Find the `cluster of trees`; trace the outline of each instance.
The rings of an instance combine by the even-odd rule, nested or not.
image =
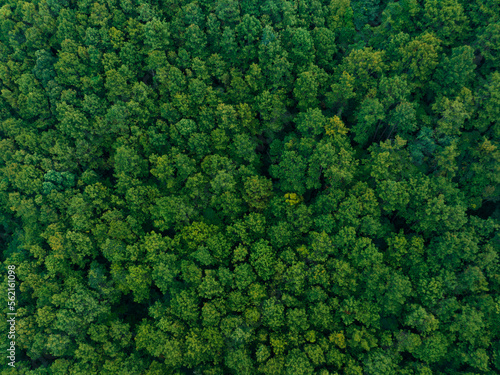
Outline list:
[[[2,374],[116,374],[419,375],[491,374],[500,373],[500,71],[500,16],[498,0],[242,0],[0,0],[0,245],[3,265],[15,264],[18,284],[16,368],[8,367],[6,356],[1,356]],[[0,293],[0,303],[7,308],[7,293]],[[0,326],[7,333],[5,318]]]

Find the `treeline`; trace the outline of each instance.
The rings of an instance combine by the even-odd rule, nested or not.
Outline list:
[[[500,373],[500,148],[500,5],[498,0],[243,0],[104,0],[0,0],[0,247],[5,279],[8,265],[15,265],[17,278],[16,367],[11,369],[4,354],[1,374],[150,375],[170,374],[365,375],[475,375]],[[7,312],[7,286],[0,303]],[[8,323],[2,318],[0,328],[7,333]],[[8,349],[7,339],[2,339],[0,348]]]

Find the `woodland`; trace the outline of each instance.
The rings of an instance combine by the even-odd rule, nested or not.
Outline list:
[[[478,375],[500,374],[500,0],[0,0],[0,257],[3,288],[0,292],[1,375]],[[8,365],[7,266],[16,266],[16,364]]]

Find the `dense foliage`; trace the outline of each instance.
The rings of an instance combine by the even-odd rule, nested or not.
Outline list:
[[[379,375],[500,374],[500,148],[500,2],[496,0],[195,0],[0,0],[0,239],[3,265],[15,264],[18,281],[17,362],[13,369],[2,354],[2,374],[155,374]],[[8,305],[5,291],[0,296],[2,310]],[[8,339],[1,339],[4,354]],[[8,323],[0,321],[4,333]]]

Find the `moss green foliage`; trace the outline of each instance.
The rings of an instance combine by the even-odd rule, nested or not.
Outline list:
[[[498,0],[243,0],[0,0],[0,261],[17,267],[16,368],[8,366],[6,355],[0,356],[1,374],[144,375],[251,375],[413,375],[500,374],[500,17]],[[7,287],[0,295],[1,309],[7,309]],[[5,355],[8,342],[5,334],[0,344]],[[1,332],[7,332],[6,319],[0,319]]]

